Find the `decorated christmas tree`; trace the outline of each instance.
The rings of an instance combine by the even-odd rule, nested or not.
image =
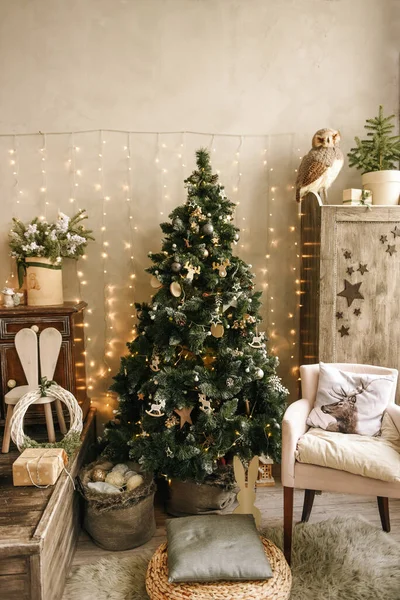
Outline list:
[[[255,291],[250,265],[232,254],[232,247],[239,239],[239,231],[233,223],[234,204],[228,200],[217,176],[212,171],[208,152],[201,148],[197,153],[197,168],[186,181],[187,202],[172,211],[169,222],[160,224],[164,235],[161,252],[149,254],[153,264],[147,271],[152,275],[151,286],[157,290],[150,303],[136,304],[138,319],[138,335],[128,346],[129,354],[121,359],[121,367],[112,388],[119,396],[119,408],[114,421],[108,424],[105,430],[106,452],[115,459],[130,458],[139,462],[144,470],[177,478],[203,481],[236,454],[245,462],[255,455],[265,455],[279,461],[281,446],[280,426],[287,393],[276,373],[278,359],[267,352],[265,335],[259,331],[260,292]]]

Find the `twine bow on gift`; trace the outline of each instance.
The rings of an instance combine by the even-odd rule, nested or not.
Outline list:
[[[26,464],[26,468],[31,482],[34,486],[40,489],[46,489],[52,484],[42,485],[40,483],[40,461],[44,458],[57,458],[61,463],[62,470],[66,473],[70,480],[73,486],[74,491],[75,489],[75,484],[70,472],[66,469],[65,464],[60,454],[54,453],[54,451],[50,449],[44,449],[42,453],[39,457],[35,456],[29,459]],[[30,464],[36,461],[36,478],[37,484],[33,479],[30,467]],[[53,452],[53,454],[48,454],[48,452]]]

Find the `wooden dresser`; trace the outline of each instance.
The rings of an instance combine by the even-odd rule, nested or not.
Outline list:
[[[21,306],[8,309],[0,306],[0,390],[1,394],[0,409],[0,422],[4,422],[5,413],[4,400],[4,395],[10,388],[9,383],[15,381],[17,386],[27,384],[14,344],[14,336],[20,329],[28,327],[37,327],[39,332],[48,327],[54,327],[62,333],[62,345],[54,376],[54,380],[60,385],[74,394],[82,408],[85,418],[90,404],[87,394],[86,384],[84,331],[83,312],[87,304],[83,302],[66,302],[61,306],[38,307]],[[43,410],[41,406],[30,407],[25,419],[27,423],[44,422]]]
[[[400,277],[400,206],[388,206],[356,207],[337,205],[322,205],[316,195],[310,194],[302,201],[301,228],[302,263],[301,267],[300,364],[314,363],[319,361],[360,363],[378,365],[400,369],[400,305],[399,301]]]

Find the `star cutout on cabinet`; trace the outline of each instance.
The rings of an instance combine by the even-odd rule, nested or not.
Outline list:
[[[187,423],[192,424],[192,421],[190,416],[193,409],[193,407],[184,407],[181,409],[174,409],[174,412],[178,414],[180,418],[180,429]]]
[[[368,267],[367,269],[367,264],[362,265],[364,264],[359,263],[359,268],[356,270],[358,271],[362,274],[360,275],[364,275],[365,272],[369,272]]]
[[[388,236],[386,235],[381,235],[380,238],[381,243],[384,244],[388,242]]]
[[[400,237],[400,228],[397,227],[397,224],[394,229],[395,230],[391,230],[392,235],[393,233],[394,238],[399,237]]]
[[[346,250],[343,254],[345,259],[351,259],[352,254],[350,254],[352,253]]]
[[[357,299],[364,299],[364,296],[360,293],[359,289],[362,284],[362,282],[357,283],[353,284],[347,280],[344,280],[344,284],[345,288],[339,293],[336,295],[346,298],[348,307],[350,307],[353,301]]]
[[[347,274],[351,276],[354,272],[354,268],[351,266],[346,269]]]
[[[345,327],[343,324],[342,326],[338,331],[341,335],[341,337],[348,336],[349,336],[349,327]]]
[[[343,319],[343,312],[338,312],[340,311],[336,312],[336,318],[339,319]]]
[[[361,314],[361,310],[360,308],[356,308],[357,309],[354,309],[353,313],[355,314],[353,315],[360,316]]]
[[[395,245],[388,245],[386,252],[390,254],[390,256],[397,252]]]

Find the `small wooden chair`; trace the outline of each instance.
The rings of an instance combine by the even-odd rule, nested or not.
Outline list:
[[[39,336],[39,347],[36,333],[32,329],[24,328],[15,335],[15,347],[26,377],[27,385],[17,386],[6,393],[4,399],[7,406],[7,411],[2,448],[2,453],[8,453],[10,445],[11,425],[11,419],[14,407],[23,395],[39,387],[39,375],[52,381],[61,347],[62,339],[61,333],[57,329],[50,327],[43,330]],[[51,402],[55,402],[58,422],[61,431],[65,436],[67,432],[61,402],[49,395],[38,399],[34,404],[43,404],[49,442],[56,442],[51,406]]]

